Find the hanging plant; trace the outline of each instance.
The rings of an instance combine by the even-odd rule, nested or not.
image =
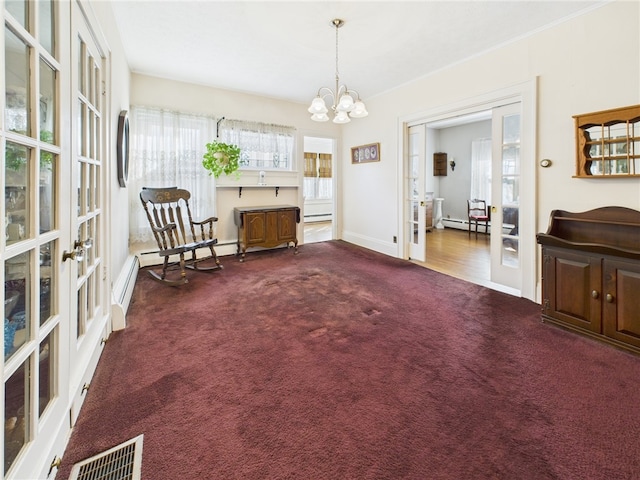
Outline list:
[[[239,160],[241,151],[239,147],[232,144],[228,144],[214,140],[213,142],[206,144],[207,152],[203,155],[203,159],[202,163],[205,169],[209,171],[209,175],[213,175],[217,179],[221,174],[230,175],[235,173],[238,178],[240,174],[238,170],[240,166]]]

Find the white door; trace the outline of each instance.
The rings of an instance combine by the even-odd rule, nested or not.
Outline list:
[[[71,41],[71,104],[72,120],[70,201],[68,207],[70,242],[67,248],[76,257],[66,259],[64,268],[70,272],[68,298],[70,323],[69,328],[70,393],[72,397],[71,422],[75,422],[100,351],[100,343],[108,331],[109,280],[105,262],[107,230],[105,161],[107,148],[104,139],[104,129],[108,123],[105,48],[97,42],[98,37],[92,29],[79,3],[73,2],[72,17],[73,35]]]
[[[31,478],[53,459],[43,457],[65,418],[68,399],[62,366],[68,362],[68,344],[66,338],[68,320],[61,308],[63,304],[61,293],[66,291],[61,274],[61,244],[66,234],[61,227],[59,209],[61,205],[61,179],[69,173],[63,153],[69,143],[60,121],[64,92],[61,81],[64,77],[65,45],[61,43],[57,8],[63,8],[52,1],[28,2],[3,2],[2,12],[4,23],[2,50],[2,117],[0,121],[0,140],[3,153],[0,174],[0,183],[4,191],[4,200],[0,205],[0,214],[4,220],[3,234],[0,239],[0,260],[4,285],[4,346],[2,407],[4,414],[2,461],[3,478]]]
[[[425,153],[426,149],[425,136],[426,124],[409,127],[408,132],[408,153],[406,170],[405,203],[406,226],[409,249],[409,258],[419,261],[426,261],[426,204],[425,187],[426,183],[425,174]]]
[[[2,461],[4,478],[46,478],[53,460],[62,455],[70,426],[73,422],[100,349],[101,336],[107,331],[108,275],[103,271],[104,201],[103,176],[105,108],[104,87],[104,60],[78,3],[48,0],[36,1],[2,2],[4,25],[2,48],[3,115],[0,120],[0,143],[3,153],[0,169],[0,185],[4,190],[5,200],[0,205],[0,214],[4,219],[4,235],[0,236],[0,257],[5,316],[2,407],[4,414]]]
[[[492,172],[491,242],[491,281],[519,292],[522,285],[522,269],[520,235],[521,155],[521,103],[516,103],[493,109],[492,122],[493,153]]]

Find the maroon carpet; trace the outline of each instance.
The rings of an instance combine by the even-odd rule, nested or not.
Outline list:
[[[66,452],[58,478],[66,479],[72,464],[144,432],[143,478],[152,480],[221,479],[640,479],[640,358],[540,321],[540,306],[338,241],[301,246],[299,256],[286,249],[248,254],[244,265],[231,256],[223,258],[225,269],[214,273],[191,273],[189,285],[175,289],[157,284],[141,271],[129,312],[127,330],[111,335]]]

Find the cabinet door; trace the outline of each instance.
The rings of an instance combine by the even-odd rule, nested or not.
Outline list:
[[[247,246],[254,244],[261,244],[265,242],[266,238],[266,221],[264,212],[246,212],[244,222],[245,234],[245,238]]]
[[[280,243],[278,239],[278,223],[279,211],[267,211],[266,214],[266,237],[264,246],[270,247],[275,246]]]
[[[296,212],[293,208],[289,210],[284,210],[279,212],[278,225],[278,240],[283,242],[288,241],[295,241],[296,237]]]
[[[604,260],[603,318],[605,335],[631,345],[640,347],[640,264],[631,262],[612,260]]]
[[[545,314],[552,318],[571,325],[597,333],[601,333],[601,321],[602,267],[600,257],[558,249],[545,249],[543,266]]]

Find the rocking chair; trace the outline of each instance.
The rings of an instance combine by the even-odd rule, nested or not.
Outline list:
[[[140,193],[140,198],[159,249],[159,255],[164,258],[161,274],[149,269],[150,276],[158,281],[175,287],[189,282],[186,276],[186,268],[203,271],[218,270],[223,268],[218,259],[213,246],[218,242],[214,235],[214,225],[217,221],[218,217],[210,217],[203,221],[193,221],[189,204],[190,192],[176,187],[164,188],[150,188],[144,187]],[[167,272],[180,269],[180,278],[167,278]],[[196,252],[200,249],[209,249],[206,255],[198,259]],[[200,264],[207,261],[215,265],[201,266]],[[177,256],[180,260],[170,260]]]

